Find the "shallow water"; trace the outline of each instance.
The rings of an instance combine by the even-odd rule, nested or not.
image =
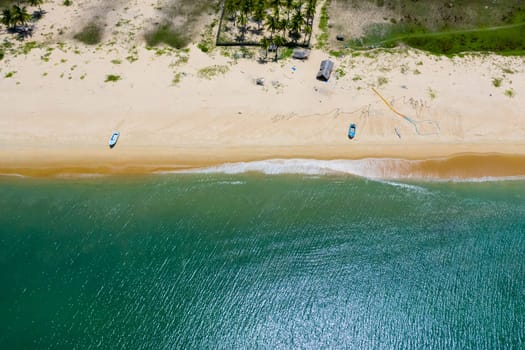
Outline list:
[[[294,348],[465,349],[521,348],[525,347],[525,181],[510,181],[475,183],[373,181],[345,176],[266,175],[258,174],[183,174],[162,176],[53,180],[0,178],[0,349],[109,348],[113,349],[254,348]]]

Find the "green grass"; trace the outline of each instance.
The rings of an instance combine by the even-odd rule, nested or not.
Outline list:
[[[190,41],[190,37],[187,36],[180,32],[175,30],[168,25],[164,24],[149,32],[145,34],[145,39],[148,46],[153,47],[161,44],[165,44],[171,47],[179,49],[183,48],[188,45]]]
[[[0,62],[4,57],[5,55],[4,51],[0,49]]]
[[[293,53],[294,50],[291,48],[285,47],[281,49],[280,50],[280,59],[286,59],[292,57]]]
[[[500,87],[502,83],[502,79],[500,78],[493,78],[492,81],[493,86],[496,87]]]
[[[106,76],[105,82],[116,82],[120,80],[121,80],[121,76],[119,75],[113,75],[111,74]]]
[[[345,70],[343,68],[340,68],[336,69],[336,79],[338,79],[343,78],[346,74]]]
[[[328,28],[328,22],[329,18],[328,9],[330,5],[330,0],[326,0],[321,8],[319,24],[318,26],[321,32],[317,37],[316,48],[321,49],[326,49],[328,46],[329,37]]]
[[[402,43],[434,54],[455,55],[465,52],[493,52],[504,55],[525,55],[525,23],[520,23],[501,26],[477,29],[455,30],[447,30],[439,32],[427,32],[422,27],[414,26],[401,26],[388,24],[382,25],[376,25],[369,28],[365,37],[352,41],[349,45],[354,48],[359,49],[383,47],[392,48]]]
[[[17,72],[15,71],[11,71],[7,73],[6,73],[4,77],[6,78],[10,78],[14,76]]]
[[[504,94],[506,94],[504,95],[510,98],[513,98],[515,95],[515,93],[513,89],[509,89],[507,90],[506,90]]]
[[[84,27],[81,31],[74,36],[75,39],[87,45],[95,45],[100,43],[102,39],[103,31],[101,26],[93,22],[91,22]]]

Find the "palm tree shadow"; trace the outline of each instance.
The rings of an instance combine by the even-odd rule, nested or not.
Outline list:
[[[11,34],[16,34],[18,37],[18,39],[23,40],[29,37],[32,37],[33,33],[34,27],[33,25],[22,25],[20,26],[16,26],[9,28],[8,28],[7,32]]]

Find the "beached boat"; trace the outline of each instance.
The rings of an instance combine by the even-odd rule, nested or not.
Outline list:
[[[352,123],[349,128],[348,135],[349,139],[353,139],[355,137],[356,133],[356,125]]]
[[[109,147],[112,148],[116,145],[117,142],[120,135],[120,132],[116,131],[111,136],[109,142]]]

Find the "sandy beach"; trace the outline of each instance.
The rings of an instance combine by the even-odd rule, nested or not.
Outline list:
[[[203,53],[194,44],[187,50],[147,49],[138,34],[132,37],[125,34],[155,20],[151,2],[122,2],[107,11],[108,22],[126,24],[99,46],[86,46],[67,36],[58,38],[49,34],[61,26],[69,30],[82,16],[78,9],[89,9],[87,1],[77,1],[70,7],[61,6],[59,1],[49,1],[42,6],[48,13],[36,26],[36,33],[30,40],[43,44],[19,55],[7,55],[0,63],[0,173],[39,176],[86,173],[145,173],[208,166],[224,163],[279,158],[337,159],[390,158],[417,160],[439,159],[419,170],[442,176],[525,176],[525,63],[523,58],[482,54],[451,58],[434,56],[413,50],[397,49],[392,52],[373,51],[334,58],[335,70],[329,82],[316,81],[315,76],[321,61],[330,55],[315,49],[306,62],[290,59],[261,64],[254,58],[233,58],[234,49],[216,48],[212,53]],[[371,89],[376,88],[394,108],[410,118],[411,122],[394,114]],[[113,130],[120,130],[121,136],[115,149],[108,148],[108,140]],[[357,124],[357,138],[347,139],[348,123]],[[118,76],[118,82],[106,82],[108,74]],[[0,40],[12,39],[7,33],[1,32]],[[264,78],[264,87],[255,83],[257,78]]]

